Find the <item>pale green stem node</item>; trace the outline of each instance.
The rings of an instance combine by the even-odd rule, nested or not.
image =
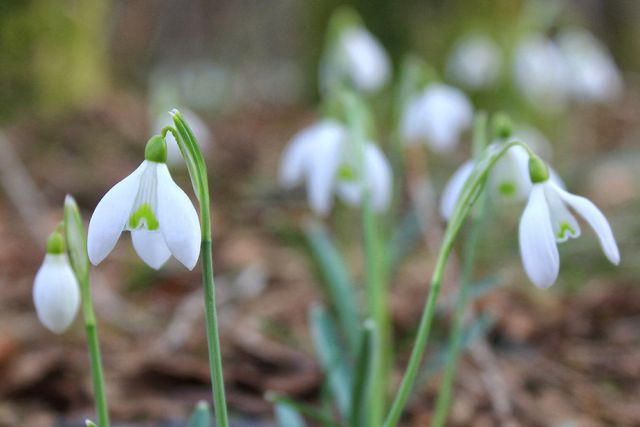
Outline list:
[[[549,179],[549,172],[548,168],[543,160],[538,156],[532,153],[531,152],[529,160],[529,171],[531,180],[533,184],[545,182]]]
[[[66,250],[66,246],[64,238],[59,230],[56,230],[52,232],[48,238],[46,246],[46,252],[49,254],[63,254]]]
[[[167,150],[166,143],[164,139],[161,135],[153,135],[149,140],[146,145],[145,150],[145,160],[152,161],[158,163],[166,163],[167,157]]]

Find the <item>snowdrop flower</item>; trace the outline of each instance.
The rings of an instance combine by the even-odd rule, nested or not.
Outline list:
[[[282,156],[279,173],[279,182],[286,188],[290,188],[301,183],[306,182],[309,205],[317,214],[326,215],[331,207],[333,193],[337,193],[340,198],[349,205],[355,206],[361,204],[364,190],[368,192],[372,206],[377,211],[383,211],[389,206],[392,190],[392,176],[390,167],[382,151],[373,142],[366,142],[364,148],[364,156],[361,167],[359,160],[358,147],[350,143],[348,132],[340,123],[327,119],[319,122],[303,130],[293,137]]]
[[[344,61],[345,70],[348,74],[356,87],[364,91],[375,91],[382,87],[388,80],[390,76],[390,62],[387,54],[382,46],[372,34],[362,27],[353,27],[345,30],[341,37],[339,49]]]
[[[419,142],[426,142],[434,151],[443,153],[452,151],[455,147],[461,134],[471,125],[473,113],[472,104],[463,92],[453,87],[440,83],[432,83],[425,89],[411,98],[406,106],[401,125],[401,131],[406,141],[411,144]]]
[[[607,258],[616,266],[620,261],[620,254],[610,226],[603,214],[590,200],[567,192],[549,179],[549,175],[541,160],[532,159],[530,164],[531,178],[533,183],[528,202],[520,220],[519,231],[519,238],[521,257],[526,272],[531,281],[540,288],[548,288],[556,281],[559,271],[559,256],[557,244],[580,236],[581,230],[577,221],[568,208],[570,208],[580,215],[593,229]]]
[[[565,58],[571,77],[569,81],[571,93],[577,101],[586,102],[606,102],[611,101],[621,94],[623,86],[621,75],[610,53],[603,44],[588,32],[580,30],[566,30],[557,38],[559,48]]]
[[[33,298],[38,317],[42,324],[54,333],[59,334],[67,330],[73,321],[79,309],[80,301],[79,285],[75,275],[70,265],[68,257],[65,251],[65,244],[60,232],[56,231],[50,237],[47,244],[47,252],[43,262],[34,279]]]
[[[527,199],[532,185],[529,172],[529,155],[522,146],[516,145],[510,148],[495,164],[489,173],[488,182],[488,190],[491,197],[503,203],[516,203]],[[473,160],[468,160],[455,172],[444,187],[440,207],[440,213],[444,220],[449,219],[455,204],[463,189],[464,185],[471,174],[474,166]],[[534,152],[543,154],[542,158],[551,158],[550,144],[544,135],[532,126],[520,125],[512,134],[509,140],[525,141]],[[553,169],[549,167],[550,179],[561,188],[565,187],[563,182]]]
[[[181,109],[181,113],[190,126],[202,151],[206,151],[213,143],[213,137],[206,123],[196,114],[190,110],[186,109]],[[184,167],[186,166],[178,145],[174,137],[172,132],[168,132],[165,137],[167,145],[167,164],[174,166],[179,166]],[[164,113],[157,116],[153,127],[155,132],[160,133],[165,126],[173,125],[172,120]]]
[[[359,90],[366,92],[373,92],[381,88],[389,80],[391,72],[390,60],[385,50],[378,40],[365,28],[359,15],[352,8],[345,6],[341,6],[334,13],[329,23],[327,48],[320,65],[320,82],[322,90],[330,90],[336,85],[346,81]]]
[[[541,109],[549,109],[553,111],[558,111],[565,107],[568,100],[570,82],[571,78],[565,58],[562,53],[553,42],[540,36],[529,36],[520,41],[516,49],[514,64],[514,77],[517,88],[532,104]]]
[[[452,79],[467,88],[477,90],[491,85],[496,82],[499,76],[502,63],[502,55],[498,46],[492,39],[483,34],[469,34],[458,41],[454,46],[452,51],[447,60],[447,72]]]
[[[189,269],[194,267],[199,256],[200,240],[200,227],[197,213],[189,198],[172,179],[166,164],[166,142],[159,136],[154,136],[148,142],[145,151],[145,159],[136,170],[108,191],[98,204],[89,223],[88,236],[88,253],[90,261],[96,266],[112,251],[123,230],[131,231],[133,246],[140,257],[152,268],[159,269],[172,255]]]

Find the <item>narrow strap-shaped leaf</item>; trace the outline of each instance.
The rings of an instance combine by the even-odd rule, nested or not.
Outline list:
[[[202,401],[198,402],[188,421],[188,427],[210,427],[210,411],[209,406],[206,402]]]
[[[339,427],[339,424],[334,421],[328,414],[321,410],[309,405],[275,393],[268,392],[265,397],[269,401],[274,403],[278,407],[287,407],[294,411],[299,415],[303,415],[318,422],[325,427]]]
[[[349,414],[351,406],[351,373],[348,367],[348,364],[344,356],[334,322],[327,311],[322,307],[316,306],[311,309],[310,318],[311,333],[319,360],[324,370],[335,402],[343,418],[347,418]]]
[[[276,403],[275,408],[275,412],[277,423],[279,427],[306,427],[303,417],[300,415],[299,411],[292,406],[286,404],[280,403]]]
[[[375,330],[375,323],[370,318],[364,324],[361,332],[358,355],[356,361],[355,374],[352,391],[351,405],[350,424],[353,427],[364,426],[366,421],[365,414],[362,413],[362,409],[365,405],[364,401],[365,397],[365,392],[370,376],[371,370],[374,366],[372,362],[372,354],[374,350]]]
[[[389,261],[388,263],[391,274],[398,266],[417,245],[421,239],[421,228],[420,221],[416,212],[412,209],[404,215],[399,225],[395,228],[389,244]]]
[[[354,292],[354,286],[339,250],[333,243],[324,226],[316,221],[305,224],[305,234],[315,259],[325,279],[330,300],[337,313],[341,327],[348,341],[352,352],[356,351],[358,339],[358,315],[357,310],[358,306]]]

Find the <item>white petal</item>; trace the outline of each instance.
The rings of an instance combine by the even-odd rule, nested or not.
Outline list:
[[[555,282],[559,271],[559,256],[549,212],[544,193],[544,184],[534,184],[526,207],[521,218],[519,226],[519,241],[521,256],[525,271],[532,282],[538,287],[547,288]]]
[[[80,294],[77,280],[70,266],[66,254],[47,254],[42,265],[35,276],[33,292],[34,302],[39,319],[45,326],[53,332],[59,334],[65,331],[72,323],[78,311],[80,302]]]
[[[369,142],[365,146],[365,171],[368,189],[373,209],[378,212],[382,212],[388,208],[392,197],[392,174],[391,169],[383,153],[377,145]]]
[[[462,165],[452,176],[446,184],[442,195],[440,207],[440,213],[443,219],[448,220],[453,211],[455,205],[463,189],[466,182],[471,175],[474,165],[473,161],[469,160]]]
[[[597,234],[601,246],[606,256],[613,264],[618,265],[620,261],[620,253],[611,228],[606,218],[602,213],[591,201],[586,198],[571,194],[554,184],[550,184],[566,203],[585,219]]]
[[[426,120],[422,115],[421,101],[422,97],[420,96],[415,96],[410,99],[405,108],[403,113],[401,127],[401,132],[406,143],[410,144],[414,144],[422,140],[424,140],[429,137],[425,134],[423,121]]]
[[[175,184],[171,177],[166,164],[160,164],[157,169],[158,177],[158,185],[157,194],[159,227],[165,242],[172,255],[190,270],[195,266],[199,255],[201,239],[199,219],[192,202],[182,189]]]
[[[93,265],[97,265],[112,251],[131,213],[132,206],[139,187],[140,177],[148,165],[148,161],[144,161],[135,171],[111,188],[100,201],[96,207],[89,223],[87,243],[88,256]]]
[[[346,58],[346,66],[353,82],[359,89],[367,91],[372,91],[376,90],[386,83],[390,75],[390,62],[386,52],[380,43],[364,28],[355,27],[347,29],[342,36],[341,42],[343,51]]]
[[[433,150],[440,152],[449,152],[454,149],[462,132],[471,125],[473,113],[472,104],[463,92],[451,86],[439,83],[435,83],[428,86],[424,93],[422,118],[428,137],[428,143]]]
[[[579,224],[575,218],[567,208],[558,193],[552,185],[545,185],[545,195],[548,206],[552,225],[557,243],[561,243],[566,241],[570,238],[575,238],[579,237],[581,233],[581,229]]]
[[[139,230],[132,230],[131,235],[133,246],[137,253],[144,262],[151,267],[157,270],[168,260],[171,255],[171,253],[164,240],[162,233],[157,231],[148,231],[144,228]]]
[[[308,171],[308,158],[313,155],[314,146],[324,144],[327,140],[331,140],[341,138],[344,132],[342,128],[337,122],[326,120],[315,124],[301,131],[294,136],[285,149],[282,155],[279,171],[279,181],[282,186],[286,188],[290,188],[301,183],[305,175]]]
[[[516,201],[525,200],[529,194],[531,187],[531,183],[528,164],[529,162],[529,156],[523,147],[519,146],[512,146],[496,163],[490,174],[491,186],[492,191],[503,201]]]
[[[475,33],[466,35],[456,43],[447,61],[447,73],[455,80],[469,88],[478,89],[490,85],[496,81],[500,72],[502,59],[502,55],[499,48],[493,40],[484,34]]]
[[[317,213],[321,215],[326,215],[331,207],[332,195],[335,185],[337,172],[342,156],[342,150],[345,137],[341,136],[340,138],[327,139],[321,144],[314,145],[313,155],[309,159],[308,184],[307,190],[310,207]]]

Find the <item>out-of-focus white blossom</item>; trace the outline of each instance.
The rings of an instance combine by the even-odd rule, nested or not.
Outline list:
[[[538,35],[529,35],[521,40],[516,49],[514,61],[514,81],[521,94],[540,110],[558,111],[563,109],[569,100],[570,90],[570,81],[571,77],[567,63],[564,56],[556,44],[550,40]]]
[[[443,153],[452,151],[456,146],[461,134],[470,127],[473,116],[473,107],[466,95],[461,91],[453,87],[440,83],[432,83],[411,98],[406,106],[402,120],[401,129],[403,136],[408,143],[424,142],[435,151]]]
[[[326,215],[331,208],[333,193],[337,194],[346,203],[354,206],[361,205],[363,194],[368,193],[372,207],[377,211],[383,211],[389,206],[392,190],[392,176],[390,167],[384,155],[377,145],[369,141],[365,143],[361,159],[359,147],[349,141],[348,131],[338,122],[333,120],[323,120],[301,131],[293,137],[283,153],[279,171],[279,181],[284,187],[289,188],[302,183],[306,183],[309,205],[317,214]]]
[[[502,54],[499,47],[491,38],[484,34],[478,33],[474,33],[465,36],[456,43],[447,60],[447,73],[454,81],[467,88],[476,90],[481,89],[494,84],[499,77],[502,65]]]
[[[623,88],[622,77],[608,49],[591,34],[583,30],[566,30],[558,36],[557,41],[560,50],[565,59],[570,75],[569,83],[572,96],[579,102],[608,102],[613,100],[621,94]]]

